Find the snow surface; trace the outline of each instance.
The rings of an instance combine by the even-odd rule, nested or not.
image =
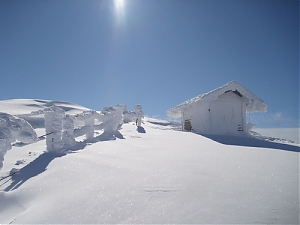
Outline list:
[[[164,224],[168,223],[219,224],[249,223],[254,224],[299,224],[299,145],[266,141],[261,139],[250,138],[215,136],[206,137],[192,133],[180,131],[180,123],[145,118],[140,128],[133,122],[123,124],[120,132],[123,138],[109,141],[85,142],[63,155],[46,152],[46,139],[27,145],[14,144],[4,157],[4,164],[0,172],[0,177],[4,177],[12,171],[19,170],[16,174],[0,181],[0,223],[25,224],[40,224],[53,223],[57,224],[124,223],[149,223]],[[45,106],[44,100],[15,101],[0,101],[0,111],[12,114],[12,109],[19,114],[25,114]],[[70,111],[83,112],[86,108],[67,103]],[[39,127],[34,129],[38,135],[45,134],[45,128]],[[95,135],[103,132],[95,125]],[[35,102],[30,111],[31,103]],[[3,105],[12,107],[4,108]]]
[[[252,130],[262,135],[270,140],[273,138],[275,142],[276,141],[291,142],[291,141],[297,144],[300,144],[300,141],[299,128],[255,128]]]

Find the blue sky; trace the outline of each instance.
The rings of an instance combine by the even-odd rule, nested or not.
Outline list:
[[[144,113],[152,117],[167,119],[165,111],[174,106],[200,94],[208,92],[233,80],[238,81],[268,104],[268,112],[248,116],[249,120],[259,127],[299,127],[299,0],[115,0],[0,0],[0,73],[1,79],[0,100],[19,98],[47,99],[73,102],[99,111],[106,105],[126,104],[132,111],[135,104],[142,104]]]

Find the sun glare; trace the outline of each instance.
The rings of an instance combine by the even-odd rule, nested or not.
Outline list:
[[[124,0],[114,0],[114,3],[117,11],[123,11],[124,5]]]
[[[124,25],[125,21],[124,22],[125,18],[125,0],[114,0],[115,12],[116,23],[119,25]]]

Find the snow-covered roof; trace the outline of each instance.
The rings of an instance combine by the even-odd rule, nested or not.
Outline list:
[[[243,96],[248,99],[248,101],[246,105],[246,112],[250,113],[253,112],[266,112],[267,110],[267,106],[265,102],[259,98],[254,94],[248,90],[246,88],[236,81],[232,81],[218,88],[207,93],[202,94],[197,96],[182,103],[166,111],[168,116],[173,118],[177,118],[181,117],[181,112],[184,111],[196,103],[203,102],[209,102],[215,100],[221,95],[225,93],[225,92],[232,91],[242,95]]]

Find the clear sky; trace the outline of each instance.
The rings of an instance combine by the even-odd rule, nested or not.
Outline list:
[[[299,0],[293,0],[114,0],[0,0],[0,100],[22,98],[59,100],[73,102],[97,110],[109,105],[126,104],[131,111],[135,104],[142,104],[144,112],[149,116],[166,119],[166,110],[191,98],[219,87],[233,80],[239,82],[267,103],[269,112],[251,115],[248,119],[259,127],[299,127]]]

